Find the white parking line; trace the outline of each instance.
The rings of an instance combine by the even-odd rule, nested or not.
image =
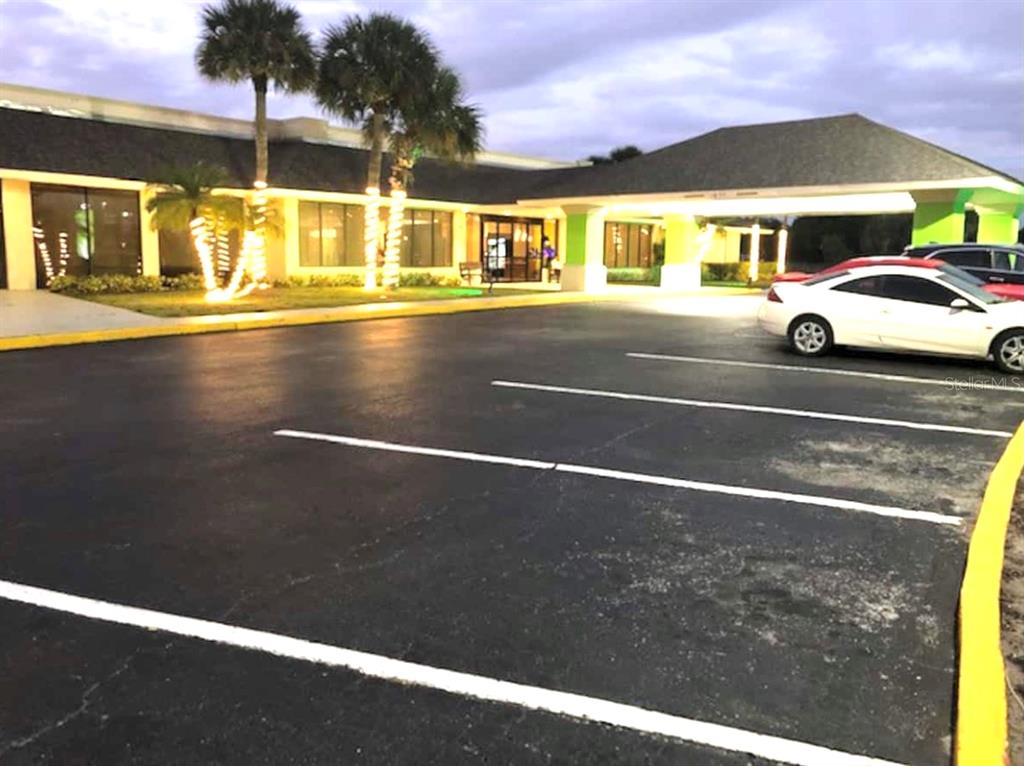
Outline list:
[[[1024,386],[1011,384],[1007,385],[993,384],[970,380],[961,383],[956,379],[944,379],[866,372],[857,370],[765,363],[733,360],[634,352],[627,352],[625,356],[633,358],[703,364],[781,370],[785,371],[829,374],[843,376],[868,378],[893,382],[943,386],[955,390],[991,390],[1020,395],[1024,395]]]
[[[491,385],[500,387],[625,400],[630,400],[702,408],[742,411],[835,421],[877,425],[910,429],[1010,438],[1013,432],[900,420],[766,406],[669,397],[539,384],[500,380],[492,380]]]
[[[0,598],[107,622],[160,631],[312,663],[344,668],[370,677],[439,690],[466,697],[542,711],[668,737],[797,766],[901,766],[893,762],[717,724],[677,716],[597,698],[444,669],[264,631],[102,601],[8,581],[0,580]]]
[[[285,429],[273,432],[278,436],[329,442],[349,446],[395,452],[416,454],[563,472],[713,493],[794,503],[869,513],[883,516],[950,525],[958,525],[963,522],[959,517],[928,511],[915,510],[829,497],[719,484],[672,477],[621,471],[597,467],[543,461],[409,445],[338,435]]]

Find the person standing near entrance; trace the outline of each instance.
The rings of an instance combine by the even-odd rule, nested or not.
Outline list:
[[[559,281],[562,267],[561,261],[558,259],[557,254],[551,243],[549,237],[545,236],[542,239],[542,247],[541,251],[543,258],[543,262],[548,271],[549,276],[548,281]]]

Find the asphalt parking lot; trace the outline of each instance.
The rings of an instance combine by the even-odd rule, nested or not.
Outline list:
[[[197,638],[0,598],[0,762],[82,764],[230,763],[235,764],[740,764],[781,762],[947,764],[953,693],[954,613],[969,524],[990,469],[1020,418],[1024,387],[978,363],[848,352],[809,362],[792,356],[753,327],[747,298],[722,298],[692,303],[579,305],[186,337],[11,353],[0,355],[0,581],[364,652],[380,673],[316,661],[329,649],[311,649],[307,659]],[[634,728],[580,720],[607,700],[639,714]],[[515,682],[481,701],[472,677]],[[574,693],[567,715],[552,713],[550,692]],[[459,671],[447,687],[423,669]],[[644,709],[672,717],[659,732]],[[411,663],[392,674],[387,658]]]

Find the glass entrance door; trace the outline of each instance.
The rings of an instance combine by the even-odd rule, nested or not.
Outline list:
[[[481,255],[485,280],[512,282],[542,281],[543,259],[542,253],[543,241],[543,221],[530,219],[493,218],[482,218]]]

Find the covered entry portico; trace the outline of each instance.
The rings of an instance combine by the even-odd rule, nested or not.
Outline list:
[[[964,212],[972,208],[979,216],[978,241],[995,244],[1016,242],[1024,200],[1024,184],[1017,179],[857,115],[722,129],[618,164],[561,171],[559,179],[542,190],[548,194],[519,201],[523,204],[562,208],[566,218],[567,242],[563,290],[597,290],[605,285],[603,223],[640,218],[660,220],[664,230],[664,258],[660,285],[674,290],[699,288],[701,263],[713,246],[729,248],[738,255],[739,237],[725,235],[725,243],[715,243],[715,219],[785,218],[795,216],[913,213],[912,244],[964,241]],[[750,226],[748,250],[751,276],[765,276],[758,262],[760,236],[767,234],[756,225]],[[778,270],[784,270],[789,253],[785,229],[776,237]]]

